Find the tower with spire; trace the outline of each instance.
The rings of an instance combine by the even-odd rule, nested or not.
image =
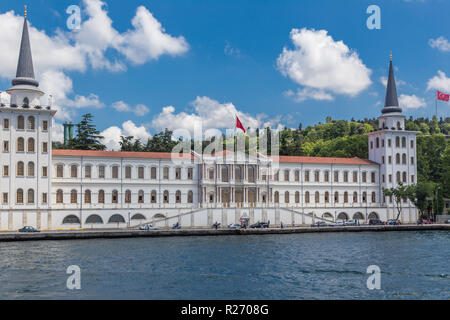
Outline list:
[[[405,130],[405,116],[403,115],[401,106],[399,105],[395,80],[392,58],[392,54],[390,54],[389,70],[384,108],[381,111],[381,116],[378,118],[379,126],[377,130],[368,134],[369,152],[369,160],[379,163],[380,167],[379,176],[380,184],[380,195],[382,195],[382,189],[386,188],[396,187],[401,183],[404,185],[409,185],[417,183],[417,166],[416,143],[416,136],[419,132]],[[393,205],[392,201],[383,196],[380,202],[389,207]],[[393,207],[392,209],[391,218],[395,216]],[[410,210],[414,210],[415,215],[415,208]]]
[[[52,172],[51,167],[52,155],[51,151],[52,147],[52,118],[56,112],[48,106],[42,106],[40,100],[44,94],[39,87],[39,83],[35,78],[26,9],[25,10],[22,34],[16,76],[12,81],[12,87],[6,91],[9,95],[9,103],[0,105],[0,128],[1,150],[0,165],[1,175],[0,191],[2,214],[8,214],[8,229],[13,230],[24,225],[32,225],[39,226],[48,224],[48,212],[51,202],[51,180]]]

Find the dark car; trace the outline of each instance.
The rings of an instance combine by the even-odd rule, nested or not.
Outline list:
[[[385,225],[386,223],[384,221],[376,219],[370,219],[369,221],[369,225]]]
[[[32,233],[39,232],[41,231],[36,229],[36,228],[30,226],[26,226],[18,230],[20,232],[27,232]]]
[[[269,228],[269,224],[264,222],[258,222],[250,226],[250,228]]]
[[[387,225],[399,225],[401,224],[399,220],[395,220],[391,219],[392,220],[388,220],[386,224]]]
[[[327,227],[327,223],[323,221],[318,221],[320,222],[316,222],[311,225],[311,227]]]
[[[172,226],[172,229],[177,230],[177,229],[181,229],[181,227],[179,223],[178,222],[176,223]]]

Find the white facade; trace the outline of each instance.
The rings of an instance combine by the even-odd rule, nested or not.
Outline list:
[[[382,189],[402,183],[411,184],[417,181],[416,132],[404,131],[404,116],[398,112],[388,112],[380,117],[380,129],[369,134],[369,160],[357,159],[293,157],[282,156],[272,158],[259,155],[255,158],[227,153],[211,156],[192,153],[179,162],[172,161],[171,154],[60,150],[51,151],[52,133],[52,118],[56,112],[49,107],[41,107],[40,100],[42,94],[32,72],[31,55],[28,40],[23,38],[17,76],[9,90],[10,101],[0,107],[1,181],[0,230],[14,230],[29,225],[43,230],[127,227],[149,222],[162,227],[178,222],[184,227],[209,227],[216,221],[223,224],[237,223],[242,216],[249,216],[250,223],[269,220],[273,224],[309,224],[318,220],[358,219],[367,222],[371,217],[385,220],[395,218],[397,213],[391,200],[383,198]],[[414,222],[417,218],[417,212],[413,205],[406,201],[401,217],[402,222]],[[30,60],[25,66],[21,65],[26,58]]]

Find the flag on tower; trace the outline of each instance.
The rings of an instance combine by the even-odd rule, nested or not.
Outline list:
[[[241,129],[245,134],[246,132],[246,131],[240,120],[236,114],[236,128],[237,128]]]
[[[447,103],[450,99],[450,95],[448,94],[443,93],[439,91],[437,91],[437,100],[446,101]]]

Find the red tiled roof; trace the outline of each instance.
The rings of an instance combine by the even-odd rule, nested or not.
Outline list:
[[[54,149],[52,152],[53,156],[93,157],[124,158],[139,158],[162,159],[171,159],[173,154],[175,159],[181,157],[177,154],[156,152],[133,152],[111,151],[99,151],[77,150],[68,150]],[[378,164],[367,159],[353,158],[343,158],[321,157],[290,156],[289,156],[273,156],[269,157],[282,163],[306,163],[329,164],[367,165],[376,165]],[[183,155],[183,158],[188,159],[193,159],[193,155]]]
[[[343,158],[321,157],[317,157],[295,156],[272,156],[271,159],[277,160],[281,163],[306,163],[329,164],[337,164],[360,165],[377,165],[377,163],[366,159],[354,158]]]
[[[106,157],[110,158],[114,157],[119,158],[141,158],[164,159],[172,159],[172,153],[152,152],[133,152],[111,151],[101,151],[79,150],[67,150],[55,149],[51,151],[53,156],[57,156],[92,157]],[[192,155],[185,155],[173,154],[174,158],[178,158],[178,159],[182,157],[186,159],[193,159]]]

